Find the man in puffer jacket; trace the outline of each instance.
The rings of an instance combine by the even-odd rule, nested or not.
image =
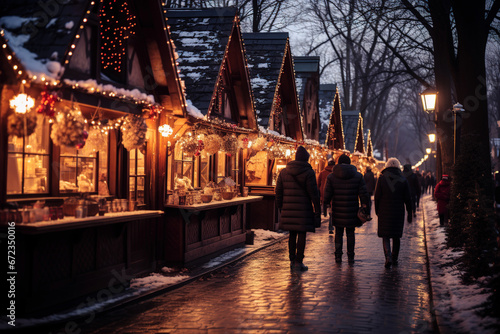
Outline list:
[[[303,271],[309,269],[303,263],[307,232],[315,232],[315,227],[319,227],[321,219],[320,194],[317,185],[315,173],[308,161],[310,155],[304,147],[299,146],[296,153],[295,160],[288,163],[286,167],[279,174],[275,190],[277,207],[281,210],[280,225],[281,229],[289,231],[289,256],[291,268]]]
[[[342,262],[343,246],[343,236],[345,228],[347,239],[347,250],[349,264],[354,262],[355,235],[354,234],[355,228],[362,225],[357,216],[360,200],[363,208],[368,208],[370,199],[367,191],[365,182],[362,174],[357,171],[355,166],[351,165],[350,159],[347,155],[343,154],[339,158],[332,172],[327,178],[327,182],[325,187],[324,200],[325,203],[331,203],[333,224],[335,227],[335,258],[337,263]]]

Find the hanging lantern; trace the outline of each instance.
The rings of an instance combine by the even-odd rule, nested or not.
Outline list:
[[[34,99],[27,95],[27,94],[22,93],[17,95],[12,99],[10,101],[10,107],[17,113],[21,114],[25,114],[31,110],[33,108],[34,104]]]

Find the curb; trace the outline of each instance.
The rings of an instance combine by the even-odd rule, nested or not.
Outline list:
[[[432,316],[433,327],[436,329],[439,334],[452,334],[453,332],[451,328],[447,325],[445,325],[445,322],[439,311],[435,309],[434,302],[434,293],[432,285],[432,275],[427,241],[426,222],[427,211],[423,207],[422,211],[424,242],[426,258],[426,267],[427,271],[429,288],[430,300],[430,312]]]
[[[94,315],[103,315],[138,302],[144,301],[177,289],[212,273],[225,267],[233,264],[255,253],[278,243],[289,237],[287,233],[281,237],[248,251],[241,255],[233,258],[213,267],[203,270],[191,277],[168,286],[150,290],[142,294],[123,299],[99,309],[93,311]],[[2,330],[2,332],[11,332],[34,333],[40,334],[41,329],[51,331],[58,327],[62,327],[71,322],[77,323],[88,317],[88,313],[76,316],[71,316],[65,319],[57,320],[31,326],[26,326],[12,329]]]

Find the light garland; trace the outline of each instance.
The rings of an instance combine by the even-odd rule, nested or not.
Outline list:
[[[163,124],[165,125],[161,125],[158,129],[159,132],[161,133],[162,137],[168,137],[172,135],[173,134],[173,130],[171,126],[167,124]]]
[[[135,33],[133,29],[136,25],[135,16],[131,14],[126,0],[118,0],[107,1],[101,0],[101,7],[99,13],[100,22],[101,48],[101,61],[104,69],[111,68],[118,72],[122,72],[122,59],[125,55],[126,47],[125,40]]]

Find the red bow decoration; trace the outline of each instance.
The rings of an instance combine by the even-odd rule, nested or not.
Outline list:
[[[59,101],[59,97],[57,93],[55,92],[50,93],[47,91],[45,91],[41,93],[41,102],[37,109],[37,112],[40,113],[44,114],[49,117],[54,117],[55,111],[55,102]]]

